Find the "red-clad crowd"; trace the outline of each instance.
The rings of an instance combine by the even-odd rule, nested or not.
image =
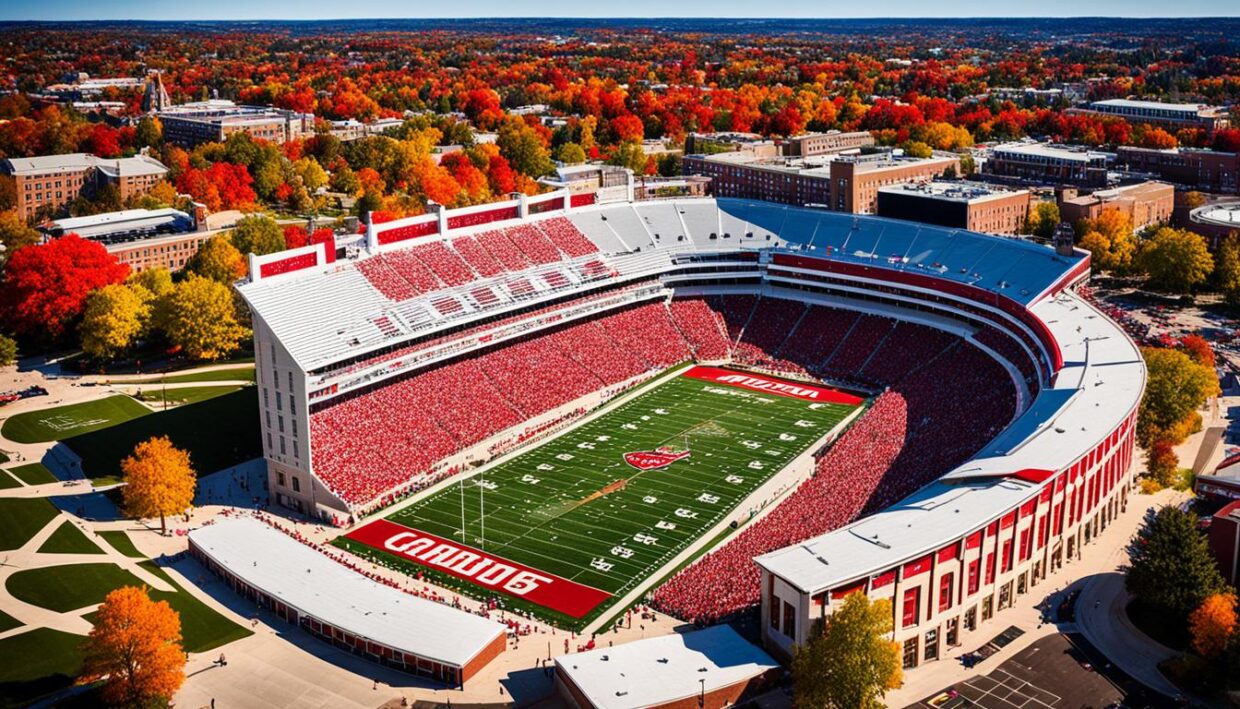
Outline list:
[[[391,300],[399,301],[446,287],[463,285],[479,278],[489,278],[507,271],[519,271],[534,265],[544,265],[599,252],[598,248],[570,221],[562,216],[539,222],[532,222],[455,239],[450,244],[440,241],[421,243],[411,248],[400,248],[358,262],[357,267],[378,290]],[[587,265],[582,274],[589,278],[599,276],[591,271],[595,266]]]
[[[695,358],[700,361],[722,360],[728,357],[731,349],[725,334],[720,316],[701,298],[679,298],[671,301],[669,308],[676,326],[693,351]]]

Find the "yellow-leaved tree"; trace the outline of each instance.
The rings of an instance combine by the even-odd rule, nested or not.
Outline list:
[[[216,360],[234,352],[250,331],[239,322],[232,293],[225,284],[194,274],[178,284],[162,299],[159,307],[161,323],[169,342],[182,348],[189,357],[199,360]]]
[[[891,602],[885,599],[873,602],[863,593],[852,593],[824,622],[820,630],[815,628],[807,642],[795,648],[792,660],[795,706],[819,709],[878,709],[884,706],[882,699],[886,692],[902,685],[902,674],[899,645],[888,637],[893,629],[893,612]]]
[[[1214,593],[1206,598],[1189,616],[1189,621],[1193,649],[1203,657],[1211,658],[1220,655],[1226,648],[1237,627],[1236,595],[1232,593]]]
[[[145,331],[152,311],[146,293],[126,284],[111,284],[91,292],[86,300],[83,316],[79,329],[83,350],[90,356],[97,359],[112,359],[126,352]]]
[[[244,276],[247,268],[245,259],[239,250],[235,247],[227,234],[216,234],[202,243],[186,265],[186,271],[223,283],[230,283]]]
[[[196,484],[196,475],[187,452],[174,447],[167,436],[151,438],[138,444],[131,455],[120,462],[125,482],[122,493],[125,512],[134,518],[160,517],[161,529],[166,534],[166,515],[185,513],[192,503]]]
[[[110,592],[99,609],[91,632],[84,646],[85,658],[80,681],[86,683],[105,680],[101,691],[102,699],[111,705],[146,706],[156,703],[167,703],[184,682],[185,653],[182,648],[181,624],[178,613],[165,601],[152,601],[144,588],[126,586]]]

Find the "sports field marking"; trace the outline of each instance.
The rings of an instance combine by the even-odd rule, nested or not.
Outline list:
[[[635,396],[547,442],[520,453],[472,477],[464,477],[392,512],[386,520],[411,533],[439,540],[438,546],[418,547],[410,554],[388,548],[365,525],[336,542],[358,553],[432,577],[472,596],[495,598],[569,627],[582,627],[616,600],[646,581],[709,530],[734,514],[758,489],[848,416],[862,399],[836,390],[723,369],[694,367]],[[607,595],[587,610],[567,595],[522,593],[462,576],[456,566],[480,559],[501,570],[483,580],[499,579],[504,567],[527,569],[548,579],[543,585],[597,589]],[[752,500],[751,513],[766,500]]]

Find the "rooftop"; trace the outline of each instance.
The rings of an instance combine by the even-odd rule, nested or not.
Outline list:
[[[1017,142],[998,145],[993,148],[993,152],[1020,155],[1055,158],[1070,161],[1079,161],[1084,162],[1106,157],[1106,153],[1076,147],[1060,146],[1045,143]]]
[[[1205,104],[1193,103],[1168,103],[1155,101],[1123,99],[1108,99],[1091,103],[1091,108],[1106,107],[1122,109],[1136,109],[1157,110],[1179,112],[1192,115],[1196,115],[1202,111],[1211,107]]]
[[[997,188],[984,183],[964,181],[944,181],[937,180],[926,183],[904,183],[880,187],[878,192],[892,194],[911,194],[932,199],[972,204],[994,199],[1009,197],[1016,194],[1027,194],[1028,190],[1013,190]]]
[[[780,667],[767,653],[743,639],[729,625],[718,625],[701,630],[640,640],[625,644],[556,658],[557,670],[581,690],[591,705],[600,709],[631,709],[660,705],[696,697],[703,691],[707,693],[743,682]]]
[[[58,155],[40,156],[25,158],[10,158],[8,162],[12,175],[35,174],[44,174],[54,172],[76,172],[96,168],[112,177],[156,174],[161,175],[167,173],[167,169],[160,161],[145,155],[112,159],[100,158],[84,152]]]
[[[405,593],[367,578],[254,518],[243,517],[223,520],[190,532],[190,540],[211,558],[246,583],[325,623],[389,647],[460,668],[506,631],[500,623]]]

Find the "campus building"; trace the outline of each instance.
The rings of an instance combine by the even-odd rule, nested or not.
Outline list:
[[[1024,183],[1058,185],[1062,184],[1086,187],[1106,187],[1108,160],[1106,154],[1092,150],[1028,142],[1018,142],[995,146],[983,164],[982,172],[986,175]]]
[[[1181,104],[1142,100],[1120,99],[1109,99],[1090,103],[1087,107],[1070,109],[1070,113],[1121,118],[1130,123],[1152,125],[1173,131],[1184,128],[1199,128],[1211,132],[1228,127],[1230,123],[1228,109],[1195,103]]]
[[[1240,153],[1185,148],[1161,150],[1128,146],[1120,146],[1117,151],[1117,162],[1133,172],[1147,173],[1168,182],[1199,191],[1221,194],[1240,195]]]
[[[315,117],[311,114],[269,107],[232,105],[226,101],[214,106],[210,102],[205,105],[195,104],[171,107],[158,113],[163,126],[165,141],[186,147],[193,147],[204,142],[223,142],[233,133],[246,132],[254,138],[281,144],[313,133]]]
[[[115,186],[122,202],[135,195],[144,193],[166,177],[168,169],[156,159],[143,155],[128,158],[106,159],[83,153],[7,159],[0,167],[14,179],[17,195],[17,212],[27,220],[33,219],[41,209],[54,210],[81,196],[90,197],[106,185]]]
[[[763,159],[738,151],[706,155],[686,155],[681,162],[684,174],[711,177],[714,196],[756,199],[794,205],[816,205],[839,211],[870,215],[877,211],[878,190],[882,187],[909,182],[928,182],[947,174],[959,174],[959,157],[944,154],[922,159],[902,156],[891,152],[883,152],[865,155],[829,155],[810,158],[795,157]]]
[[[877,212],[879,216],[908,220],[993,234],[1012,235],[1018,233],[1027,220],[1031,199],[1030,191],[1001,189],[975,182],[947,181],[934,181],[925,183],[906,183],[884,187],[878,189]]]
[[[1085,219],[1096,219],[1105,209],[1118,209],[1132,220],[1134,228],[1138,229],[1157,223],[1166,223],[1170,221],[1174,208],[1175,192],[1173,185],[1159,182],[1145,182],[1138,184],[1097,191],[1086,194],[1079,194],[1073,189],[1062,190],[1059,195],[1059,208],[1062,221],[1072,224]]]

